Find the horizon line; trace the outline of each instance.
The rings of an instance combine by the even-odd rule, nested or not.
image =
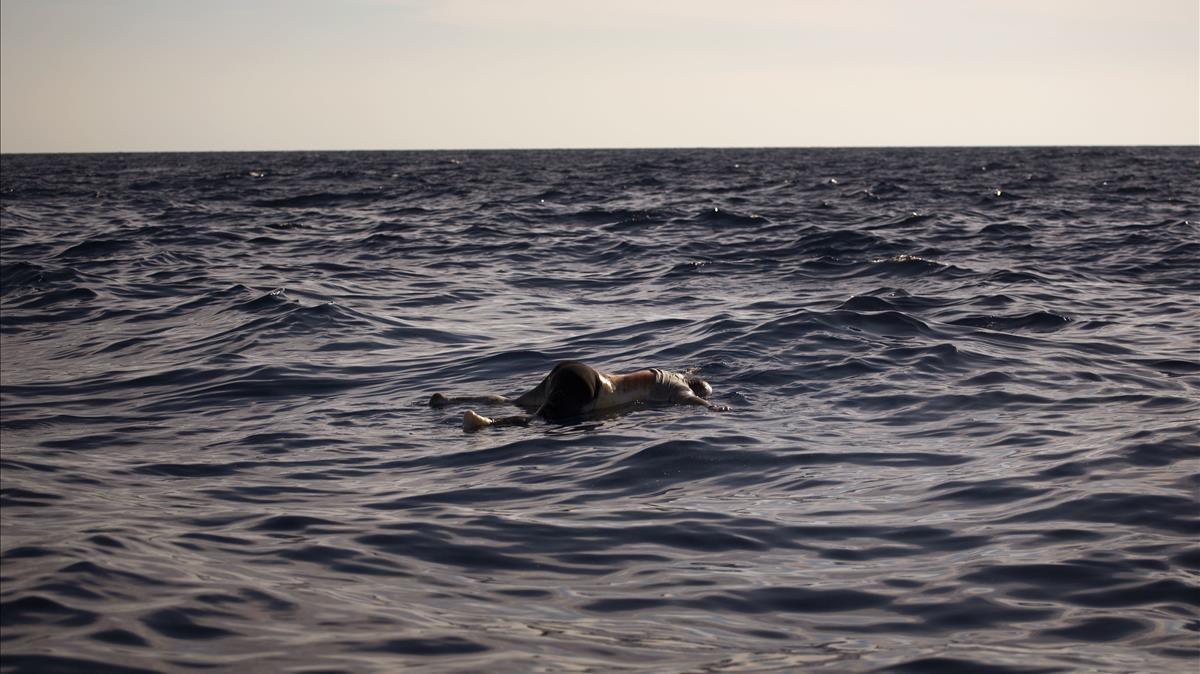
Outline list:
[[[427,153],[450,152],[573,152],[720,150],[846,150],[935,149],[1112,148],[1200,148],[1200,143],[1103,143],[1091,144],[1071,143],[991,144],[903,145],[804,145],[688,146],[594,147],[574,146],[541,147],[385,148],[263,149],[236,149],[195,150],[179,149],[157,150],[68,150],[0,152],[0,156],[61,155],[179,154],[345,153],[358,152],[368,153],[400,152]]]

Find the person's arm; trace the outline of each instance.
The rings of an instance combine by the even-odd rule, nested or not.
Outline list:
[[[690,405],[703,406],[712,411],[722,412],[730,411],[729,406],[718,405],[696,395],[690,391],[679,391],[674,395],[673,402]]]
[[[434,393],[430,398],[428,403],[430,407],[443,407],[455,403],[480,403],[503,404],[519,404],[519,402],[505,396],[499,395],[490,395],[447,396],[441,393]]]
[[[536,409],[545,403],[549,376],[546,376],[538,386],[514,399],[503,395],[483,395],[447,396],[441,393],[435,393],[429,398],[429,407],[442,407],[456,403],[508,404],[532,410]]]
[[[472,410],[468,410],[464,415],[463,420],[463,430],[466,432],[473,432],[486,427],[495,426],[528,426],[532,417],[525,415],[520,415],[492,418],[482,416]]]

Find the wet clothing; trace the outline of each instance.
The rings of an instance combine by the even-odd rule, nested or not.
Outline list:
[[[691,389],[684,375],[655,368],[649,368],[656,376],[647,398],[653,401],[674,401],[677,396],[682,393],[691,393]]]
[[[514,401],[517,405],[536,410],[535,414],[550,420],[561,420],[580,416],[591,411],[604,391],[600,372],[589,366],[575,361],[564,361],[556,364],[550,373],[535,388]],[[674,402],[692,392],[685,375],[656,368],[650,368],[655,377],[643,400],[657,402]]]
[[[714,405],[704,400],[712,390],[703,380],[689,375],[653,368],[624,375],[605,376],[590,366],[574,361],[565,361],[557,363],[549,374],[532,390],[514,399],[501,396],[459,397],[453,399],[458,401],[476,400],[511,403],[533,412],[533,416],[522,415],[489,419],[469,410],[463,417],[463,431],[474,431],[486,426],[528,425],[534,415],[552,422],[570,422],[589,413],[601,405],[608,408],[644,401],[680,403],[703,405],[715,411],[726,411],[727,407]],[[430,400],[430,405],[436,407],[447,404],[451,398],[435,393]]]
[[[548,420],[563,419],[583,415],[600,394],[602,385],[599,372],[589,366],[573,361],[559,362],[536,390],[545,388],[545,402],[537,412]]]

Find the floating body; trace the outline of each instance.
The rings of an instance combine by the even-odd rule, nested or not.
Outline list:
[[[502,425],[527,425],[534,415],[553,421],[569,419],[595,411],[640,402],[667,402],[703,406],[714,411],[727,411],[728,407],[714,404],[705,399],[713,390],[708,383],[696,376],[653,368],[622,374],[604,373],[580,362],[568,361],[560,363],[533,389],[515,398],[498,395],[459,396],[449,397],[437,392],[430,397],[429,405],[437,407],[456,402],[477,402],[511,404],[532,410],[534,414],[494,418],[485,417],[471,410],[464,414],[463,425],[464,431],[473,431],[487,426]]]

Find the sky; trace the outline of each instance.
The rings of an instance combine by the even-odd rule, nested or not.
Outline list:
[[[0,0],[0,152],[188,151],[390,149],[1200,144],[1200,0]]]

